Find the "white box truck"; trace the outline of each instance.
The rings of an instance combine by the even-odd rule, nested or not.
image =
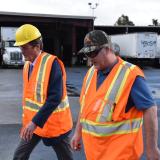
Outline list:
[[[0,27],[0,52],[1,60],[1,64],[7,66],[5,65],[9,66],[8,65],[20,66],[24,65],[24,56],[23,56],[21,51],[19,47],[15,47],[14,45],[15,41],[15,35],[17,28],[15,27]]]
[[[160,35],[158,35],[157,38],[157,46],[156,59],[156,63],[160,68]]]
[[[156,54],[157,42],[157,33],[147,32],[142,32],[138,33],[123,34],[115,35],[111,35],[111,42],[114,43],[118,44],[120,48],[120,56],[125,58],[132,59],[155,59]]]

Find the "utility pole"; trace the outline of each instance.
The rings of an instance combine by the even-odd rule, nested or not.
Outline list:
[[[90,1],[88,4],[92,10],[93,23],[93,31],[94,29],[94,22],[96,17],[94,15],[94,11],[97,7],[99,4],[97,3],[92,4]]]

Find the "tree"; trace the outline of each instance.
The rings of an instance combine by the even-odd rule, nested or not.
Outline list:
[[[131,21],[130,21],[128,16],[122,14],[121,17],[120,16],[114,25],[118,26],[119,25],[125,25],[134,26],[134,23]]]
[[[152,22],[153,26],[159,26],[160,24],[158,23],[158,19],[152,19]]]

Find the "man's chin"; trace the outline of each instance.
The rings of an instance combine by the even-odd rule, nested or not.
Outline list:
[[[105,68],[100,65],[96,64],[93,64],[95,69],[100,70],[104,70]]]
[[[95,69],[99,70],[100,69],[99,64],[98,66],[95,62],[93,65],[94,65]]]

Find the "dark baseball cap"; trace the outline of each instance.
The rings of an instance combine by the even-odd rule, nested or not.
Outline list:
[[[86,35],[84,39],[84,47],[78,52],[79,54],[84,53],[94,52],[95,51],[100,49],[104,47],[109,47],[109,37],[104,31],[100,30],[94,30],[92,31],[87,34]]]

